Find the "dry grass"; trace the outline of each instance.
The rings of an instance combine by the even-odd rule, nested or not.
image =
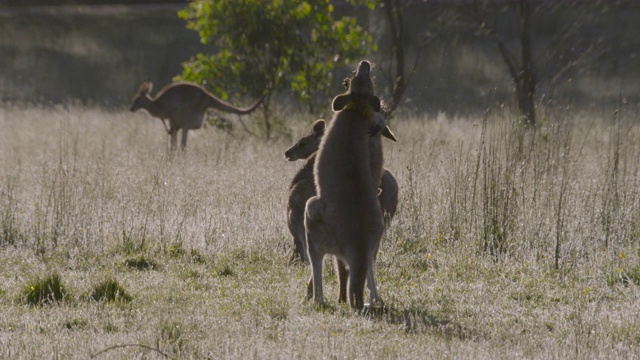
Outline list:
[[[400,116],[392,126],[401,143],[386,145],[387,167],[397,176],[401,189],[400,208],[385,236],[378,259],[379,286],[390,312],[376,317],[357,315],[338,303],[335,276],[328,274],[328,305],[320,309],[302,301],[310,268],[285,265],[291,241],[286,229],[285,206],[288,183],[298,167],[284,161],[285,139],[266,142],[236,132],[234,136],[210,129],[193,132],[188,151],[167,157],[167,138],[159,122],[143,114],[111,113],[75,107],[53,109],[9,107],[0,112],[0,357],[13,358],[133,358],[492,358],[640,358],[640,187],[640,123],[629,115],[583,114],[556,111],[542,116],[542,127],[534,133],[514,125],[509,111],[491,111],[485,119],[426,119]],[[55,273],[68,291],[65,301],[36,306],[23,301],[25,285]],[[106,282],[115,282],[131,296],[131,301],[97,301],[85,295]],[[311,119],[294,124],[301,130]]]

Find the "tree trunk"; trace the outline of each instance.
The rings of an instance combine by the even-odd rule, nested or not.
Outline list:
[[[537,84],[537,80],[535,74],[533,58],[533,52],[531,36],[531,21],[532,9],[529,0],[520,0],[521,34],[521,39],[522,60],[520,73],[516,77],[515,82],[519,109],[526,124],[532,126],[536,126],[535,105],[535,93]]]
[[[404,21],[402,11],[397,0],[383,0],[384,6],[390,27],[392,52],[392,60],[395,56],[396,69],[395,70],[395,77],[392,78],[392,99],[387,110],[389,118],[393,112],[399,105],[406,89],[406,82],[404,65],[405,61],[404,56]],[[394,72],[390,70],[390,76]]]
[[[524,123],[529,126],[536,126],[535,97],[534,99],[536,84],[534,73],[528,73],[524,71],[521,79],[516,80],[517,105],[520,112],[521,112]]]
[[[271,96],[272,94],[270,90],[269,90],[265,99],[263,102],[262,111],[263,109],[263,117],[265,129],[266,139],[269,140],[271,139],[271,106],[270,102]]]
[[[537,79],[535,73],[533,55],[533,46],[531,36],[531,24],[532,8],[529,0],[519,0],[518,4],[520,16],[520,42],[521,52],[519,56],[510,48],[498,33],[494,27],[490,27],[476,15],[477,22],[479,21],[481,29],[491,36],[497,45],[503,59],[508,68],[514,84],[516,95],[518,108],[521,113],[524,123],[530,126],[536,126],[535,103],[535,93],[537,85]]]

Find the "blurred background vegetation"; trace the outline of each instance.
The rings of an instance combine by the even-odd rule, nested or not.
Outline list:
[[[216,41],[202,44],[199,33],[187,27],[187,21],[177,14],[189,6],[188,1],[112,1],[86,0],[82,1],[8,0],[0,8],[0,101],[51,104],[74,102],[114,109],[127,107],[140,82],[151,80],[157,90],[185,72],[183,64],[200,54],[216,54]],[[440,0],[420,1],[336,1],[328,1],[334,10],[333,18],[353,17],[362,28],[369,32],[377,50],[365,51],[364,57],[376,63],[378,92],[392,106],[402,110],[455,116],[478,112],[495,103],[516,104],[515,81],[509,64],[526,69],[528,62],[523,60],[522,11],[518,1],[444,1]],[[530,59],[536,83],[534,102],[555,105],[589,107],[615,106],[622,103],[638,112],[640,104],[640,1],[554,1],[530,0],[535,9],[528,20],[531,50]],[[337,58],[330,77],[334,85],[315,95],[316,107],[304,105],[295,93],[284,88],[277,90],[278,103],[327,116],[330,97],[342,91],[341,81],[356,66]],[[225,89],[229,100],[243,105],[252,102],[255,96],[245,95],[248,89],[238,88]]]

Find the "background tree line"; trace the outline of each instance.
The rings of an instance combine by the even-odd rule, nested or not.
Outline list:
[[[141,10],[65,12],[26,10],[22,7],[0,8],[4,38],[0,40],[3,87],[0,94],[5,99],[63,102],[72,99],[112,106],[124,105],[142,80],[154,80],[160,87],[176,77],[201,82],[220,97],[247,102],[262,94],[269,95],[263,112],[267,120],[273,109],[273,101],[302,104],[311,113],[321,115],[330,97],[341,90],[340,85],[358,59],[367,57],[378,65],[378,87],[392,114],[396,109],[456,113],[476,111],[490,101],[514,103],[521,111],[525,122],[536,123],[535,105],[544,102],[593,103],[600,100],[610,101],[622,93],[632,105],[638,103],[640,90],[635,82],[629,81],[640,69],[637,15],[640,5],[632,1],[473,0],[448,1],[352,0],[348,1],[302,0],[264,3],[258,0],[220,1],[203,0]]]

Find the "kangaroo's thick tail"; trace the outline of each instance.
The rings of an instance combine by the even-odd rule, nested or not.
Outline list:
[[[218,110],[230,113],[241,115],[248,114],[252,112],[257,109],[259,105],[261,105],[267,95],[264,95],[254,104],[247,108],[239,108],[232,105],[211,95],[210,94],[209,102],[210,107],[214,108]]]

